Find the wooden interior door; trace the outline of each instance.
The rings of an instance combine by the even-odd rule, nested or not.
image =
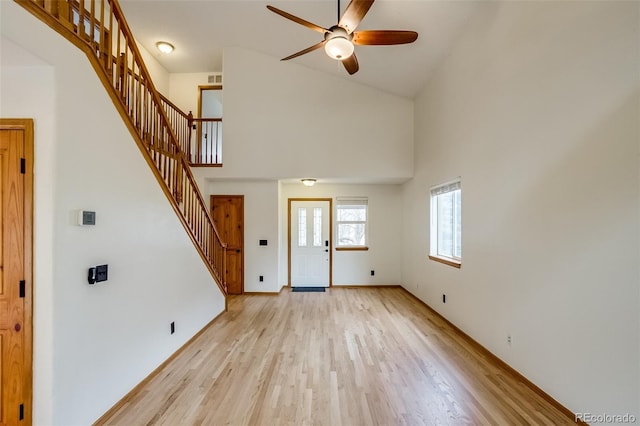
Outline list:
[[[244,288],[244,196],[242,195],[211,195],[212,218],[223,242],[227,244],[227,263],[226,278],[229,294],[243,294]]]
[[[33,124],[31,120],[0,120],[0,357],[1,391],[0,425],[31,424],[32,366],[31,256],[32,220],[32,170]]]

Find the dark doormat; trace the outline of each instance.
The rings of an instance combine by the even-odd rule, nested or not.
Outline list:
[[[327,288],[323,287],[292,287],[292,292],[325,292]]]

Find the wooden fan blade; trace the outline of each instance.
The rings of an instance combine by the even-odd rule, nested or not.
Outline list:
[[[300,51],[282,59],[281,58],[282,61],[289,60],[294,58],[305,54],[311,52],[320,48],[324,45],[325,41],[324,40],[312,46]]]
[[[338,24],[338,26],[342,27],[349,33],[354,32],[356,28],[362,20],[374,2],[374,0],[352,0],[347,7]]]
[[[359,69],[359,67],[358,62],[354,51],[352,55],[342,61],[343,64],[348,73],[351,75],[355,74]]]
[[[365,31],[358,31],[353,34],[352,42],[357,45],[393,45],[411,43],[417,39],[419,33],[412,31],[388,30],[367,30]]]
[[[324,28],[305,20],[293,15],[274,7],[270,5],[265,6],[271,11],[304,26],[313,30],[324,34],[329,31]]]

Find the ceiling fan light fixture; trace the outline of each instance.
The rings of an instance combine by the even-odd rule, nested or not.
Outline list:
[[[331,58],[337,60],[342,60],[346,59],[352,55],[354,51],[354,46],[351,41],[344,37],[340,36],[336,36],[326,41],[324,48],[327,55]]]
[[[304,185],[309,187],[314,186],[317,180],[313,178],[304,178],[300,180],[303,184]]]
[[[267,9],[283,17],[324,35],[324,40],[280,60],[286,61],[314,51],[323,47],[327,55],[334,60],[340,60],[350,76],[359,71],[358,61],[354,52],[354,43],[358,45],[392,45],[413,43],[417,38],[419,34],[415,31],[395,30],[373,30],[355,31],[358,26],[371,7],[375,0],[352,0],[341,15],[340,0],[337,0],[338,6],[338,23],[330,28],[325,28],[267,4]]]
[[[159,51],[164,54],[169,54],[174,50],[174,46],[170,43],[164,41],[160,41],[156,43],[156,46]]]

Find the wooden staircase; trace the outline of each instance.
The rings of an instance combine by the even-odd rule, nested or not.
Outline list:
[[[120,6],[116,0],[14,0],[79,48],[86,54],[160,185],[218,286],[226,299],[227,287],[225,278],[226,264],[226,244],[222,242],[190,169],[188,160],[181,147],[189,143],[179,139],[167,115],[161,96],[155,88]]]

